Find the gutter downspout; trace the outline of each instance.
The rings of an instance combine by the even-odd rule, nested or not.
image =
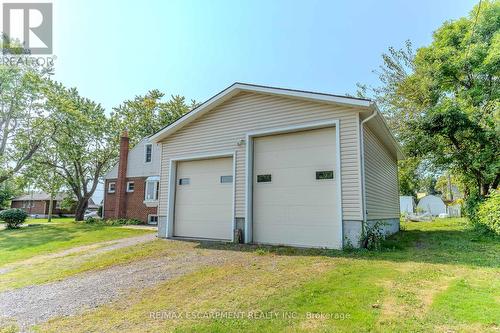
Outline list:
[[[373,108],[373,112],[370,116],[363,120],[360,124],[360,151],[361,157],[360,155],[361,165],[361,176],[362,198],[363,222],[362,227],[363,233],[364,231],[365,225],[367,221],[366,202],[365,176],[365,167],[364,148],[365,144],[364,143],[364,124],[373,118],[378,114],[378,109],[375,103],[372,103],[371,106]]]

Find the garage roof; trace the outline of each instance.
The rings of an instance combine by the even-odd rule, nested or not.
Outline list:
[[[273,87],[243,83],[237,82],[215,95],[174,122],[168,125],[150,137],[151,142],[159,143],[159,142],[191,122],[197,119],[217,106],[223,103],[240,92],[249,92],[280,96],[333,104],[354,107],[358,110],[365,111],[369,114],[374,111],[377,111],[377,124],[375,132],[381,138],[391,151],[395,153],[400,160],[404,157],[398,144],[390,132],[385,121],[380,113],[376,105],[372,100],[360,98],[322,93]]]

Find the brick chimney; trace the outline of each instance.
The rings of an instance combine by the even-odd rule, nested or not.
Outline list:
[[[116,187],[116,194],[115,217],[118,218],[122,218],[126,217],[126,202],[125,198],[126,192],[126,180],[128,157],[129,147],[129,143],[128,132],[125,130],[122,134],[120,140],[120,148],[118,169],[118,173]]]

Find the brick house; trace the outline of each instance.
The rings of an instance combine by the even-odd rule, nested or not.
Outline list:
[[[40,218],[48,216],[50,203],[50,195],[44,192],[37,192],[35,193],[27,194],[11,199],[11,208],[18,208],[23,210],[31,216],[35,215]],[[74,210],[65,210],[61,208],[61,203],[67,195],[63,193],[58,193],[53,200],[53,204],[52,215],[74,216],[75,212]]]
[[[159,183],[159,171],[160,153],[157,145],[152,143],[146,138],[144,139],[131,149],[129,149],[129,141],[128,134],[123,132],[120,142],[120,147],[119,162],[105,175],[104,208],[103,206],[104,218],[126,218],[137,219],[149,224],[157,224],[158,219],[157,214]]]

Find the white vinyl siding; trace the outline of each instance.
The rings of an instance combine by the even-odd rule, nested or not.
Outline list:
[[[161,153],[160,145],[149,143],[149,139],[145,138],[131,149],[130,150],[128,156],[127,169],[127,173],[126,177],[130,178],[139,177],[158,176],[160,167],[160,151]],[[118,163],[113,166],[113,168],[103,177],[106,179],[116,179],[118,172]],[[151,145],[151,162],[145,162],[146,150],[146,145]]]
[[[162,183],[160,190],[159,215],[166,216],[168,211],[167,204],[168,200],[169,158],[224,151],[236,151],[236,217],[245,217],[245,145],[237,145],[238,141],[246,139],[246,133],[258,130],[336,119],[340,120],[340,131],[343,220],[362,220],[360,171],[359,114],[356,109],[347,107],[270,95],[246,92],[241,92],[198,119],[187,125],[162,141],[161,168],[160,174]]]
[[[366,198],[367,220],[395,218],[399,218],[400,213],[399,206],[399,197],[397,163],[396,158],[392,156],[378,138],[365,126],[363,135],[364,135],[365,182]]]

